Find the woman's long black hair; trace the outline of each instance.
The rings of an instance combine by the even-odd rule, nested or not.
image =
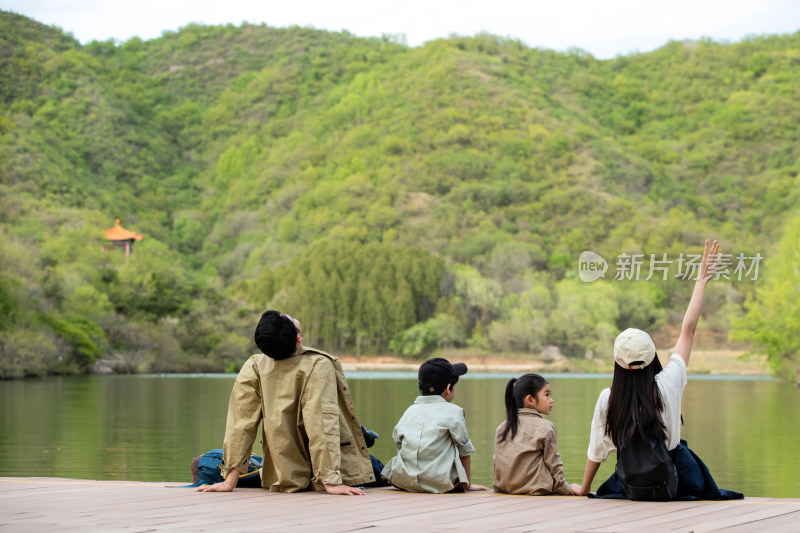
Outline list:
[[[510,432],[512,440],[517,433],[518,423],[518,409],[524,407],[524,399],[528,394],[536,398],[538,394],[548,383],[542,376],[534,373],[522,375],[519,379],[513,378],[508,382],[505,393],[505,402],[507,414],[507,421],[497,442],[504,442]]]
[[[629,442],[635,433],[648,440],[654,441],[666,439],[666,427],[660,416],[663,406],[663,400],[654,378],[662,369],[657,353],[650,365],[640,370],[628,370],[615,363],[614,374],[609,399],[605,430],[619,451],[622,444]]]

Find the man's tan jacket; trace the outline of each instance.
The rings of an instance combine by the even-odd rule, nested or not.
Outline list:
[[[262,486],[276,492],[293,492],[307,489],[324,490],[323,483],[355,486],[375,481],[370,458],[341,365],[335,357],[316,349],[301,347],[290,358],[276,361],[263,354],[252,355],[239,372],[230,399],[224,443],[224,466],[220,466],[224,477],[234,468],[245,474],[259,423],[263,421],[261,434],[263,455]]]

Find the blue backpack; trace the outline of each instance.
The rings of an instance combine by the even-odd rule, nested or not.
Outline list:
[[[191,464],[191,468],[193,484],[189,486],[194,487],[206,484],[214,484],[224,481],[220,471],[220,466],[223,462],[223,449],[213,449],[206,453],[193,459]],[[240,476],[236,486],[248,488],[246,487],[261,488],[261,477],[262,457],[254,454],[252,454],[248,463],[248,469],[246,474]]]

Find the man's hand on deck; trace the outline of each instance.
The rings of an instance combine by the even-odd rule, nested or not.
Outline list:
[[[232,469],[224,481],[210,485],[202,485],[194,489],[195,491],[204,492],[232,492],[236,487],[239,477],[239,472]]]
[[[333,485],[325,484],[324,486],[326,491],[328,494],[347,495],[366,495],[366,492],[356,487],[352,487],[345,485]]]
[[[211,485],[202,485],[194,489],[195,491],[206,492],[231,492],[234,490],[236,483],[231,484],[225,481]]]

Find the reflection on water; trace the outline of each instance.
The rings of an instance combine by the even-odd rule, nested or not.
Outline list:
[[[221,445],[229,396],[234,375],[174,376],[106,376],[60,377],[0,382],[0,476],[46,476],[101,479],[190,482],[190,458]],[[749,496],[800,497],[800,458],[796,452],[800,434],[800,391],[791,385],[770,379],[691,379],[683,398],[684,425],[682,435],[708,466],[720,486],[743,492]],[[550,418],[558,429],[559,445],[568,482],[580,482],[585,464],[590,420],[599,391],[610,385],[610,376],[549,375],[555,402]],[[371,451],[385,462],[396,452],[390,437],[395,423],[417,395],[415,373],[347,373],[361,423],[382,435]],[[472,464],[474,482],[491,486],[494,429],[504,418],[503,392],[510,375],[478,374],[466,376],[458,383],[455,403],[466,409],[469,431],[476,449]],[[613,456],[601,467],[594,488],[613,471]]]

